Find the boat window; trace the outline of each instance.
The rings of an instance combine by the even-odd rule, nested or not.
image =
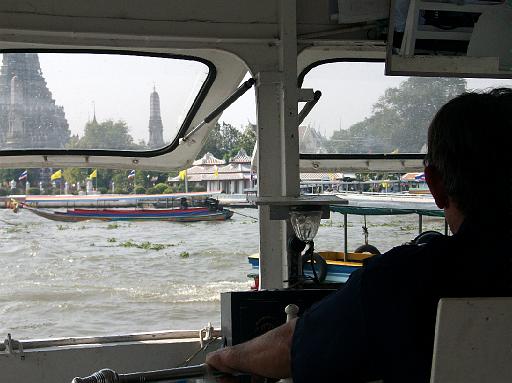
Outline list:
[[[69,53],[33,53],[6,52],[1,54],[0,85],[0,150],[33,149],[112,150],[146,151],[164,148],[176,140],[184,124],[189,123],[194,111],[193,105],[214,66],[190,57],[155,57],[125,54]]]
[[[223,113],[205,141],[205,146],[189,167],[166,172],[127,169],[79,168],[34,168],[0,169],[0,239],[6,261],[0,265],[0,274],[4,275],[0,299],[5,304],[1,312],[5,320],[0,321],[0,333],[10,332],[18,338],[42,338],[60,336],[82,336],[164,330],[169,328],[198,329],[210,322],[216,327],[220,326],[220,292],[249,290],[253,281],[247,275],[255,273],[247,257],[258,252],[259,234],[257,209],[241,209],[248,206],[247,196],[256,192],[257,178],[250,164],[256,138],[254,90],[249,90]],[[99,122],[100,111],[96,100],[96,118]],[[159,92],[163,107],[163,93]]]
[[[256,115],[256,106],[255,93],[254,88],[249,90],[245,93],[226,109],[222,113],[213,128],[210,130],[201,150],[197,156],[196,163],[204,162],[208,157],[210,161],[217,161],[217,166],[231,164],[233,168],[225,167],[222,172],[231,173],[237,171],[236,167],[241,166],[245,172],[250,172],[250,165],[256,141],[257,132]],[[232,189],[228,183],[219,187],[229,193],[245,194],[248,189],[254,189],[255,177],[254,182],[249,183],[242,187]],[[252,78],[248,72],[239,85]],[[226,177],[219,175],[218,179]],[[239,162],[242,158],[243,162]]]
[[[384,76],[384,62],[332,62],[316,66],[305,75],[302,87],[322,91],[322,97],[300,126],[299,131],[301,153],[314,154],[371,154],[388,153],[397,154],[425,152],[428,125],[439,107],[455,96],[466,91],[500,87],[512,87],[512,80],[417,77]]]
[[[227,165],[218,165],[216,176],[212,166],[203,173],[179,171],[165,172],[119,169],[75,168],[0,169],[0,238],[2,262],[0,266],[1,281],[0,298],[0,333],[23,339],[36,338],[122,334],[170,329],[198,329],[210,322],[216,327],[220,326],[220,293],[226,291],[249,290],[251,283],[246,274],[254,272],[246,257],[259,251],[257,210],[239,208],[247,205],[246,194],[219,194],[226,187],[241,190],[250,186],[250,172],[242,169],[236,173]],[[238,156],[233,163],[239,168],[245,167],[249,159]]]

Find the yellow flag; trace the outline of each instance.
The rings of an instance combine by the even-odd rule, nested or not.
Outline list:
[[[187,175],[187,170],[183,170],[179,172],[179,176],[180,180],[185,180],[185,179]]]
[[[89,175],[89,179],[97,178],[97,169],[96,169]]]
[[[51,175],[51,179],[52,181],[58,179],[60,179],[62,176],[62,170],[59,170],[57,171]]]
[[[217,177],[219,176],[218,169],[217,165],[214,165],[214,176]]]

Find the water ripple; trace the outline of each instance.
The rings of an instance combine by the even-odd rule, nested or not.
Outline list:
[[[220,322],[220,292],[235,290],[247,290],[250,283],[246,276],[252,270],[246,259],[248,255],[258,252],[258,223],[236,214],[231,221],[223,222],[172,223],[168,222],[122,223],[113,225],[103,222],[64,224],[45,220],[23,210],[17,216],[8,210],[0,210],[0,290],[0,333],[12,332],[17,338],[39,338],[57,336],[100,335],[169,329],[197,329],[210,321],[218,326]],[[414,216],[368,217],[369,240],[383,252],[416,236],[417,224]],[[315,241],[315,249],[343,250],[343,217],[339,214],[332,214],[331,220],[324,220]],[[353,249],[364,242],[361,217],[350,216],[349,228],[349,249]],[[165,248],[159,251],[119,246],[126,241],[165,244]],[[424,218],[424,230],[443,228],[443,221]]]

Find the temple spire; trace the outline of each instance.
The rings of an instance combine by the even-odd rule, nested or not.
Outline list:
[[[148,145],[152,148],[160,148],[164,146],[163,133],[163,126],[161,118],[160,109],[160,101],[159,96],[156,90],[156,85],[153,86],[153,91],[150,96],[150,108],[149,131],[149,140]]]
[[[92,123],[98,125],[98,123],[96,118],[95,105],[95,101],[92,101],[93,111],[93,118]]]

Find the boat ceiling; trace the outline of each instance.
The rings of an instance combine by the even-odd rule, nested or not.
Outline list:
[[[198,124],[237,87],[248,72],[277,71],[275,58],[280,44],[279,0],[218,0],[214,2],[202,0],[108,0],[44,0],[35,2],[22,0],[5,0],[0,3],[0,50],[61,50],[120,51],[188,55],[206,59],[216,66],[216,78],[190,124],[189,131]],[[339,58],[385,58],[385,45],[383,41],[368,40],[368,31],[375,27],[375,20],[370,19],[340,24],[334,0],[297,0],[298,73],[315,61]],[[32,154],[28,151],[0,152],[0,167],[53,167],[64,166],[167,170],[190,166],[200,150],[209,130],[215,124],[216,119],[194,135],[194,139],[181,144],[171,152],[160,151],[152,154],[134,155],[127,153],[81,154],[71,151],[48,152]]]

